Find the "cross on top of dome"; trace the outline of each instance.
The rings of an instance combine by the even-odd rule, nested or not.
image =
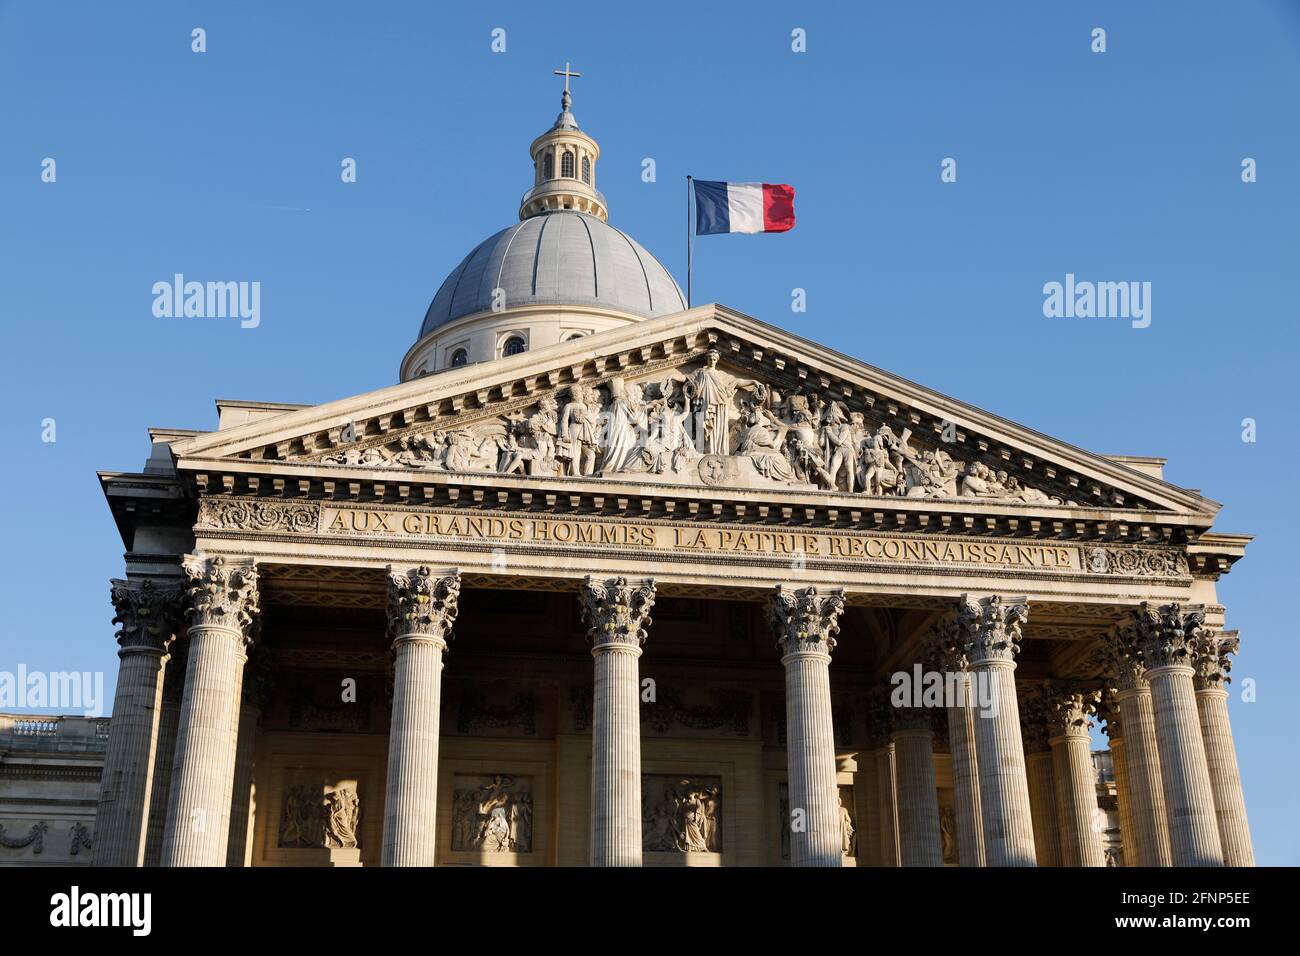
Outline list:
[[[566,112],[569,111],[571,104],[571,97],[569,87],[570,79],[574,77],[582,77],[581,73],[569,69],[571,65],[567,60],[564,70],[557,70],[553,71],[554,75],[560,75],[565,77],[564,89],[562,95],[562,110]]]

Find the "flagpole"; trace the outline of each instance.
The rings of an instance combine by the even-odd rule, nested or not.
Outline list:
[[[692,176],[686,175],[687,195],[687,213],[686,220],[687,230],[688,260],[687,307],[691,309],[692,299],[693,236],[691,217]]]

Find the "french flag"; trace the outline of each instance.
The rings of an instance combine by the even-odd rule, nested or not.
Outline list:
[[[735,233],[764,233],[789,231],[795,225],[794,188],[788,184],[738,183],[694,180],[696,208],[696,235]]]

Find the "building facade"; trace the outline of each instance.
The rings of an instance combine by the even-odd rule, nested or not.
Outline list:
[[[1236,642],[1215,591],[1250,539],[1213,529],[1217,503],[1163,480],[1161,458],[1099,456],[1002,419],[717,304],[689,308],[667,269],[613,225],[595,177],[600,147],[577,125],[566,89],[560,117],[530,148],[533,181],[514,224],[476,246],[437,292],[394,386],[314,407],[222,401],[214,432],[152,429],[153,451],[143,471],[100,475],[127,552],[125,574],[111,585],[122,661],[95,822],[94,861],[102,865],[1106,865],[1248,865],[1252,856],[1223,688]],[[1115,835],[1102,832],[1089,727],[1104,719],[1112,742]]]

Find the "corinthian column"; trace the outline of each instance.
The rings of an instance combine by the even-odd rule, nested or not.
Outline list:
[[[814,587],[792,590],[777,584],[768,612],[785,669],[789,806],[791,810],[791,863],[795,866],[838,867],[842,865],[841,823],[829,677],[829,666],[844,602],[842,591],[836,590],[822,594]]]
[[[1052,726],[1049,741],[1053,756],[1053,767],[1056,785],[1056,798],[1063,866],[1104,867],[1105,861],[1100,836],[1094,826],[1097,803],[1095,772],[1091,757],[1090,716],[1095,710],[1098,693],[1069,681],[1053,681],[1046,684],[1044,689],[1051,707]]]
[[[1197,640],[1194,683],[1202,733],[1225,866],[1255,866],[1239,771],[1227,706],[1230,661],[1228,656],[1237,652],[1240,640],[1236,635],[1207,630]]]
[[[1103,731],[1108,737],[1116,788],[1116,801],[1123,865],[1127,867],[1136,866],[1132,843],[1133,826],[1127,752],[1114,685],[1108,681],[1103,687],[1097,709],[1097,717],[1104,722]]]
[[[1223,854],[1192,678],[1196,635],[1204,620],[1204,609],[1173,604],[1157,607],[1145,601],[1133,614],[1151,693],[1162,781],[1168,817],[1172,855],[1174,866],[1223,866]]]
[[[388,757],[381,864],[387,867],[433,866],[435,860],[440,701],[442,660],[458,610],[460,578],[456,569],[438,577],[425,565],[403,573],[388,568],[388,619],[395,653],[392,713]]]
[[[944,673],[945,681],[949,747],[952,765],[958,858],[960,866],[982,867],[986,865],[975,739],[975,712],[969,666],[958,626],[953,619],[940,623],[927,639],[927,650],[932,665]]]
[[[601,583],[588,575],[580,595],[583,617],[588,625],[595,665],[592,722],[592,772],[590,861],[592,866],[641,866],[642,852],[639,661],[656,595],[653,579],[634,586],[621,576]]]
[[[901,867],[896,782],[896,750],[891,740],[894,709],[889,701],[890,693],[888,686],[880,686],[870,690],[866,696],[868,743],[872,748],[875,779],[867,784],[873,788],[875,817],[867,822],[868,828],[874,832],[873,844],[877,850],[873,865],[888,867]]]
[[[1105,636],[1102,647],[1102,663],[1116,689],[1115,699],[1124,728],[1125,766],[1132,833],[1123,835],[1125,842],[1131,848],[1134,866],[1168,867],[1173,865],[1167,812],[1150,686],[1145,676],[1146,668],[1134,628],[1131,624],[1118,627]]]
[[[152,791],[155,747],[158,738],[164,670],[171,644],[180,625],[182,589],[176,586],[157,586],[150,579],[137,583],[114,579],[110,593],[116,614],[112,621],[121,625],[118,634],[120,666],[96,814],[92,861],[95,866],[142,866]]]
[[[253,561],[186,555],[182,565],[189,581],[187,600],[189,649],[162,857],[162,866],[220,866],[225,865],[243,671],[250,626],[258,612],[257,572]]]
[[[896,714],[894,737],[897,758],[899,806],[898,810],[902,865],[907,867],[928,866],[943,866],[943,853],[933,759],[933,734],[931,713],[924,708],[900,708]]]
[[[1056,776],[1050,742],[1050,707],[1041,685],[1030,684],[1020,695],[1019,706],[1026,759],[1028,786],[1037,865],[1041,867],[1060,867],[1063,861],[1056,792]]]
[[[973,600],[963,594],[958,612],[973,681],[986,681],[992,705],[992,716],[981,715],[975,720],[977,757],[986,857],[989,866],[1035,866],[1035,848],[1014,675],[1016,655],[1022,626],[1028,616],[1028,603],[1022,598],[1005,602],[996,595]]]

